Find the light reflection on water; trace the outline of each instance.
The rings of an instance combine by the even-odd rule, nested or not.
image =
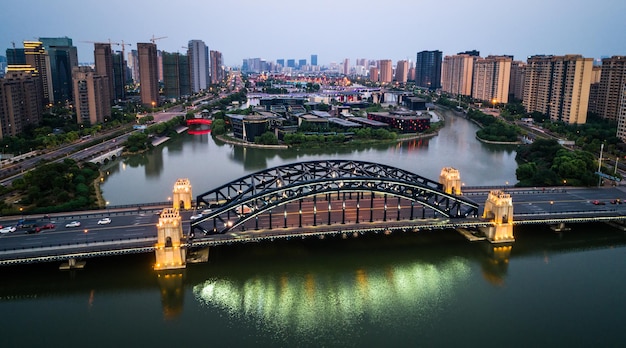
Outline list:
[[[227,312],[229,316],[248,319],[255,322],[268,332],[288,332],[293,335],[312,339],[318,335],[356,327],[367,317],[368,326],[380,327],[397,326],[403,322],[410,323],[423,322],[445,308],[445,304],[459,290],[470,275],[470,266],[467,260],[454,256],[438,264],[415,261],[409,264],[391,264],[374,268],[356,268],[336,273],[262,274],[239,282],[229,278],[212,278],[192,287],[196,299],[212,310],[219,309]]]

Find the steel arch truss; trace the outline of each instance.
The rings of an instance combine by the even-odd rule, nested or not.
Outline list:
[[[368,192],[400,197],[423,205],[448,218],[476,217],[478,213],[478,205],[471,200],[445,193],[441,184],[404,170],[390,166],[367,162],[353,161],[330,160],[304,162],[281,166],[254,173],[197,196],[197,205],[210,207],[212,212],[191,223],[192,229],[199,229],[204,232],[224,233],[241,225],[247,221],[278,207],[304,198],[333,193]]]

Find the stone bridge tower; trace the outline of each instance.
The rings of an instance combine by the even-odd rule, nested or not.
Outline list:
[[[458,170],[454,168],[450,167],[444,167],[441,172],[439,180],[439,183],[444,186],[444,191],[449,194],[460,195],[462,194],[461,189],[462,184],[460,178],[460,174]]]
[[[191,209],[192,205],[192,190],[190,182],[188,179],[178,179],[174,185],[173,194],[173,209]]]
[[[485,203],[484,211],[482,217],[495,223],[496,224],[482,229],[490,243],[499,243],[514,242],[513,229],[513,205],[511,195],[499,190],[490,191],[487,201]]]
[[[154,270],[167,270],[185,268],[186,264],[186,249],[182,247],[184,240],[182,228],[182,220],[177,209],[171,208],[166,208],[161,212],[157,228],[158,235],[155,250],[156,262]]]

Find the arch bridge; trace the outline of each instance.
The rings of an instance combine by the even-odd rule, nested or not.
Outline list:
[[[191,233],[198,231],[205,233],[224,233],[238,228],[271,229],[282,221],[287,228],[288,215],[293,227],[314,226],[327,221],[321,215],[326,213],[327,206],[328,224],[346,222],[346,206],[350,210],[352,222],[366,221],[360,214],[361,209],[366,210],[364,216],[369,212],[369,222],[373,220],[374,210],[386,221],[389,198],[397,198],[397,210],[393,207],[400,221],[401,203],[410,208],[410,217],[404,215],[403,219],[414,219],[414,208],[418,208],[424,219],[428,210],[434,218],[459,219],[478,216],[478,204],[464,197],[445,192],[443,185],[413,173],[391,166],[369,162],[346,160],[326,160],[302,162],[274,167],[245,176],[197,196],[196,205],[200,210],[204,209],[202,216],[191,223]],[[272,214],[280,216],[278,223],[272,220]],[[336,220],[331,223],[331,213]]]

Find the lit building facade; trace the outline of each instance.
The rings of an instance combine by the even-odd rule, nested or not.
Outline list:
[[[547,116],[553,121],[562,121],[569,124],[586,124],[593,62],[593,58],[584,58],[580,55],[567,55],[565,56],[532,56],[527,61],[523,102],[527,112],[539,112]]]

